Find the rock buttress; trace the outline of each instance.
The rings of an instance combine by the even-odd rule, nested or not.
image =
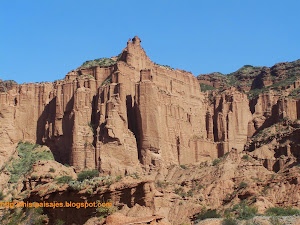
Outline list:
[[[0,93],[0,144],[2,148],[1,153],[4,162],[10,157],[13,151],[13,146],[21,140],[25,140],[48,145],[58,161],[73,165],[79,170],[95,168],[107,174],[126,174],[138,171],[143,167],[149,169],[159,167],[163,165],[196,163],[219,157],[232,148],[242,151],[247,140],[265,126],[281,118],[300,119],[299,100],[290,99],[282,100],[277,96],[268,93],[260,95],[255,101],[247,99],[246,95],[233,89],[225,91],[217,96],[213,101],[208,101],[208,96],[201,92],[199,82],[191,73],[153,63],[142,48],[140,39],[136,37],[128,41],[127,46],[118,57],[112,57],[109,65],[99,64],[88,67],[80,67],[68,73],[64,79],[50,83],[13,85]]]

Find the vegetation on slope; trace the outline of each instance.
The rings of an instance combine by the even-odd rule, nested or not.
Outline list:
[[[288,97],[298,99],[300,98],[300,88],[296,88],[298,89],[295,89],[290,92]]]
[[[112,83],[112,76],[110,75],[102,82],[101,86],[104,86],[108,84]]]
[[[11,164],[7,168],[11,175],[10,182],[13,183],[18,182],[19,178],[29,173],[31,170],[34,163],[39,160],[54,160],[53,154],[49,151],[44,150],[40,148],[39,147],[38,149],[39,145],[32,144],[28,142],[20,142],[18,145],[17,150],[19,158],[15,159],[12,160]]]
[[[162,65],[157,63],[153,63],[156,65],[163,68],[170,70],[174,70],[174,68],[173,68],[168,65]]]
[[[219,73],[204,74],[197,77],[202,88],[203,86],[203,91],[209,91],[214,89],[208,87],[207,84],[203,84],[208,81],[226,89],[230,87],[235,87],[247,93],[250,99],[256,98],[260,93],[267,92],[271,90],[280,93],[288,88],[293,85],[296,80],[300,79],[300,60],[296,60],[296,61],[284,63],[279,63],[269,68],[267,67],[257,67],[249,65],[246,65],[234,72],[226,75]],[[289,96],[291,98],[300,98],[300,88],[290,91]]]
[[[261,68],[263,67],[257,67],[249,65],[246,65],[242,67],[235,72],[231,73],[227,75],[227,81],[226,81],[229,86],[234,86],[241,85],[241,81],[254,78],[261,72]],[[246,83],[246,85],[251,86],[251,84],[250,83]]]
[[[95,79],[92,75],[88,74],[84,74],[80,75],[76,78],[79,79],[85,79],[86,78],[95,80]]]
[[[290,207],[286,208],[274,207],[270,207],[272,208],[267,209],[265,213],[266,215],[271,216],[292,216],[294,215],[298,216],[300,215],[300,211],[299,209],[295,209]]]
[[[47,216],[42,214],[43,213],[43,209],[38,207],[39,208],[23,208],[25,209],[18,208],[14,208],[7,210],[4,211],[2,216],[0,219],[0,224],[14,225],[16,224],[41,225],[46,223],[47,221]]]
[[[13,80],[8,80],[2,81],[0,78],[0,92],[7,92],[12,86],[13,85],[17,84],[17,82]]]
[[[111,66],[117,63],[118,62],[110,58],[99,58],[101,59],[90,60],[83,63],[80,67],[81,68],[90,68],[95,66],[99,66],[106,67]]]
[[[211,90],[215,90],[216,88],[210,85],[205,84],[201,83],[200,82],[200,87],[202,92],[210,91]]]
[[[267,92],[271,91],[269,90],[274,90],[278,92],[280,92],[281,88],[283,88],[292,85],[299,77],[300,79],[300,75],[294,75],[296,76],[292,76],[280,81],[279,82],[263,88],[258,89],[251,89],[248,93],[249,98],[252,99],[258,97],[260,93]],[[296,98],[297,94],[295,95],[290,95]]]

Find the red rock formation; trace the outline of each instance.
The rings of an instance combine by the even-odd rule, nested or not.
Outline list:
[[[43,186],[35,188],[26,199],[26,201],[33,202],[58,202],[63,204],[72,202],[75,203],[91,203],[99,201],[103,203],[110,201],[114,203],[113,206],[124,207],[122,206],[132,207],[137,204],[145,206],[150,208],[153,207],[154,195],[155,190],[154,185],[151,181],[144,181],[126,178],[128,179],[124,182],[115,183],[108,187],[104,187],[102,183],[99,188],[94,188],[93,194],[87,194],[85,190],[78,191],[68,190],[68,185],[64,185],[57,188],[49,189],[49,185],[48,187]],[[44,207],[44,213],[48,215],[51,224],[55,224],[58,219],[64,220],[66,224],[84,224],[91,216],[95,216],[97,207],[78,208],[74,207],[48,208]],[[87,186],[91,189],[93,187]],[[156,219],[162,219],[160,217]]]
[[[150,61],[145,52],[141,47],[139,38],[135,37],[133,41],[129,40],[117,63],[109,67],[79,68],[67,74],[65,79],[54,83],[26,84],[15,86],[9,91],[1,93],[1,104],[0,109],[1,115],[2,146],[6,147],[21,140],[28,140],[47,144],[53,152],[57,160],[66,163],[70,163],[80,170],[86,168],[97,168],[108,173],[128,173],[137,170],[140,166],[140,162],[147,167],[165,162],[169,164],[174,163],[188,163],[195,162],[195,155],[202,150],[198,147],[192,150],[189,146],[194,144],[193,135],[206,137],[204,116],[202,109],[202,95],[196,78],[190,73],[178,70],[170,70],[159,66]],[[111,77],[112,83],[101,85],[108,77]],[[212,152],[213,156],[217,155]]]
[[[246,95],[233,89],[225,91],[216,97],[212,104],[207,100],[207,96],[201,92],[197,78],[188,72],[158,65],[150,60],[141,46],[141,41],[137,36],[127,42],[127,46],[122,52],[115,63],[104,66],[81,67],[68,73],[65,79],[50,83],[11,85],[9,89],[0,93],[0,130],[1,134],[0,147],[7,149],[20,140],[28,140],[48,145],[58,161],[73,164],[78,171],[87,168],[96,168],[107,174],[126,174],[138,171],[142,168],[149,170],[172,164],[185,164],[196,163],[221,156],[232,148],[243,150],[246,140],[250,137],[271,118],[280,116],[295,119],[300,118],[299,100],[281,100],[268,94],[262,95],[254,102],[249,102]],[[12,148],[0,153],[7,158],[12,154]],[[241,76],[245,76],[241,69]],[[282,73],[277,70],[276,74]]]

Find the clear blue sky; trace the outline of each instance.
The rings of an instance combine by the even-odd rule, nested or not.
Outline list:
[[[151,59],[155,62],[190,71],[195,75],[218,71],[226,74],[234,71],[246,64],[261,66],[271,66],[277,62],[288,61],[293,61],[300,58],[300,1],[296,0],[279,1],[275,0],[223,0],[173,1],[159,0],[143,1],[105,0],[1,0],[0,29],[0,80],[14,79],[19,83],[30,82],[52,81],[63,78],[67,72],[80,66],[84,61],[93,59],[118,55],[126,45],[128,39],[137,35],[141,38],[143,47]]]

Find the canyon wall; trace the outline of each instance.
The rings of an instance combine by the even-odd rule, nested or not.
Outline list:
[[[45,144],[50,147],[55,157],[59,162],[71,164],[78,170],[95,168],[104,173],[111,174],[128,174],[136,172],[142,169],[150,170],[173,164],[187,164],[196,163],[220,157],[233,148],[242,151],[248,138],[258,130],[269,117],[281,115],[290,117],[294,119],[300,118],[299,111],[299,100],[282,101],[272,98],[268,99],[268,95],[261,95],[255,104],[247,99],[247,95],[232,89],[223,92],[212,100],[200,90],[198,79],[188,72],[155,64],[150,60],[141,46],[140,38],[136,37],[127,42],[127,47],[123,50],[115,64],[110,66],[95,66],[88,68],[81,67],[68,73],[64,79],[49,83],[12,84],[0,93],[0,142],[2,162],[0,168],[12,154],[15,144],[22,140]],[[265,115],[268,106],[270,110],[270,115]]]

